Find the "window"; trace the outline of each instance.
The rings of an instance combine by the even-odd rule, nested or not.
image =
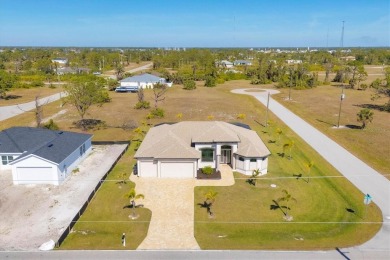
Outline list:
[[[250,162],[256,162],[258,160],[256,158],[252,158],[251,157]]]
[[[242,157],[237,158],[240,160],[238,161],[244,161],[244,158]]]
[[[201,149],[201,158],[202,162],[213,162],[214,158],[214,150],[210,148],[204,148],[206,149]]]
[[[79,151],[80,149],[80,155],[83,155],[85,152],[85,144],[81,145],[83,146],[80,146]]]
[[[13,161],[13,156],[1,156],[2,161],[2,165],[6,165]]]

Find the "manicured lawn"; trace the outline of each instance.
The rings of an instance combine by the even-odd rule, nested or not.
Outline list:
[[[123,196],[135,185],[129,181],[125,184],[118,183],[122,178],[121,174],[124,173],[127,180],[131,171],[131,166],[134,162],[132,159],[134,152],[131,146],[109,175],[84,213],[73,228],[73,232],[69,234],[59,249],[93,249],[132,250],[136,249],[146,236],[151,218],[151,210],[144,208],[136,208],[136,213],[140,215],[139,219],[133,220],[128,217],[131,213],[131,208],[123,208],[129,205],[129,200]],[[122,247],[121,240],[122,233],[126,233],[126,247]],[[136,204],[142,204],[142,200],[138,200]]]
[[[273,249],[298,250],[331,249],[337,247],[346,247],[360,244],[371,238],[381,227],[381,211],[373,204],[369,204],[366,215],[363,200],[363,194],[326,162],[300,139],[286,129],[281,126],[284,132],[279,143],[267,143],[278,139],[274,136],[258,131],[272,152],[268,174],[259,178],[256,187],[246,182],[248,177],[235,173],[236,185],[229,187],[212,187],[218,194],[213,210],[216,217],[211,220],[207,215],[206,210],[198,205],[204,201],[203,194],[208,191],[211,187],[195,187],[195,236],[202,249]],[[290,213],[294,219],[289,222],[283,219],[284,214],[273,201],[283,196],[282,189],[287,190],[298,202],[289,201]],[[292,139],[296,142],[292,152],[292,160],[279,156],[282,151],[282,146],[288,139]],[[307,182],[308,172],[305,164],[311,160],[315,161],[315,165],[311,170],[311,179]],[[270,184],[275,184],[277,188],[272,188]],[[302,173],[302,178],[296,177]],[[281,202],[281,206],[287,205]]]

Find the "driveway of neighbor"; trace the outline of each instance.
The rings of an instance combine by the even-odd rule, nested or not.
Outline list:
[[[135,182],[137,193],[145,194],[145,200],[139,202],[152,211],[152,216],[147,236],[137,249],[140,250],[199,250],[200,248],[194,237],[194,186],[229,186],[234,184],[234,180],[232,171],[230,167],[226,165],[222,165],[221,170],[221,180],[174,179],[152,178],[140,178],[132,175],[130,179]]]
[[[341,146],[322,133],[302,119],[290,111],[272,98],[269,99],[269,109],[313,148],[326,160],[332,165],[364,194],[370,194],[374,202],[378,205],[382,212],[383,216],[383,224],[381,230],[370,240],[362,245],[351,248],[347,250],[355,249],[359,251],[372,250],[376,250],[384,252],[390,257],[390,181],[381,174],[370,167]],[[268,92],[272,95],[278,91],[265,89],[256,91],[252,89],[237,89],[232,91],[234,93],[252,95],[263,104],[266,105]]]
[[[37,251],[40,245],[50,240],[57,241],[65,229],[76,215],[103,176],[110,168],[126,147],[126,145],[113,145],[105,146],[99,145],[93,147],[91,154],[80,163],[78,173],[72,173],[70,177],[62,184],[58,186],[52,185],[13,185],[11,171],[0,171],[1,180],[0,185],[0,251]]]

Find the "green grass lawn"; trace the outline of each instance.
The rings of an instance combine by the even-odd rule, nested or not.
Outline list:
[[[248,177],[235,172],[236,185],[229,187],[212,187],[218,194],[213,210],[215,214],[214,220],[209,218],[205,209],[197,205],[204,202],[204,195],[211,187],[195,187],[195,236],[202,249],[268,249],[301,250],[327,249],[352,246],[360,244],[374,236],[381,226],[382,217],[379,209],[373,204],[369,204],[366,215],[363,201],[363,194],[326,162],[314,151],[287,129],[282,127],[284,133],[278,143],[268,143],[277,139],[274,134],[270,135],[258,131],[272,152],[269,161],[269,173],[259,178],[255,187],[247,182]],[[286,189],[297,201],[290,201],[288,205],[290,209],[289,214],[293,216],[293,220],[289,222],[284,220],[282,211],[273,201],[283,196],[282,189]],[[292,150],[292,160],[277,154],[283,152],[282,144],[291,139],[295,140],[295,145]],[[314,177],[308,181],[308,169],[305,165],[312,159],[316,165],[311,170],[310,176]],[[280,202],[280,206],[285,210],[286,203]],[[270,184],[275,184],[277,188],[272,188]],[[262,128],[254,126],[258,130]]]
[[[136,249],[146,236],[151,218],[151,210],[144,208],[136,208],[136,212],[140,217],[134,221],[128,217],[131,213],[131,209],[122,207],[129,205],[129,200],[123,196],[134,186],[133,182],[128,181],[124,184],[117,183],[122,179],[121,173],[126,173],[125,178],[128,179],[131,169],[130,165],[134,163],[131,159],[134,153],[133,144],[121,159],[109,175],[89,205],[86,210],[62,244],[59,249],[81,249],[85,250],[92,249],[101,249],[123,250]],[[122,233],[126,233],[126,247],[122,247],[121,240]],[[142,199],[136,203],[142,205]]]

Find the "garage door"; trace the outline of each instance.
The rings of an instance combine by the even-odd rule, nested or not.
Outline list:
[[[153,163],[153,161],[138,161],[139,167],[139,176],[144,177],[157,177],[157,163]]]
[[[49,184],[54,183],[52,182],[56,180],[53,177],[53,172],[52,167],[18,167],[16,168],[17,174],[17,180],[19,184],[41,184],[45,183]]]
[[[162,162],[161,165],[161,178],[194,178],[194,162]]]

